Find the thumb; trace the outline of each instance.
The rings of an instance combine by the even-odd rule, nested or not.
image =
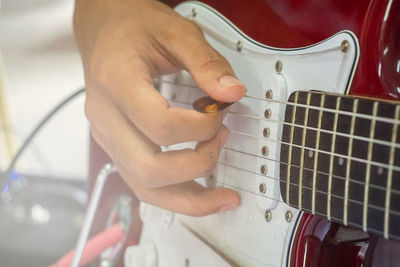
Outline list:
[[[175,57],[184,68],[190,72],[194,80],[200,89],[201,89],[212,98],[218,101],[225,102],[235,102],[242,98],[246,92],[246,88],[244,84],[238,80],[228,61],[218,52],[214,48],[209,45],[201,31],[196,26],[194,31],[186,34],[182,34],[182,39],[175,43],[177,45],[173,48],[177,53],[172,52]]]

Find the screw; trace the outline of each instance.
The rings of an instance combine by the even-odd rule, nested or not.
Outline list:
[[[265,146],[261,148],[263,149],[261,151],[263,156],[268,156],[269,152],[268,148],[269,147]]]
[[[267,190],[266,185],[265,183],[261,183],[259,186],[259,189],[260,193],[261,193],[265,194],[266,192],[266,188]]]
[[[346,53],[350,47],[350,42],[349,44],[348,40],[343,40],[340,46],[341,51],[344,53]]]
[[[268,128],[264,128],[263,131],[263,136],[265,137],[269,137],[270,133],[270,129],[267,127]]]
[[[266,93],[266,99],[272,99],[273,94],[272,90],[267,90]]]
[[[185,261],[185,267],[189,267],[190,266],[190,262],[188,258],[186,258]]]
[[[196,17],[197,13],[197,12],[193,7],[192,12],[192,16],[195,17]]]
[[[269,119],[271,116],[271,109],[267,108],[264,113],[265,118]]]
[[[272,214],[270,210],[267,210],[265,213],[265,218],[267,222],[270,222],[272,218]]]
[[[291,221],[293,217],[293,216],[292,212],[288,210],[287,212],[286,210],[285,217],[285,218],[287,222],[291,222]]]
[[[262,165],[260,168],[260,172],[265,175],[266,173],[267,175],[267,170],[268,170],[266,165]]]
[[[241,51],[243,47],[243,45],[241,41],[238,41],[236,44],[236,49],[238,52],[242,52]]]
[[[277,73],[280,73],[282,69],[282,63],[279,59],[278,61],[276,61],[275,65],[275,69]]]

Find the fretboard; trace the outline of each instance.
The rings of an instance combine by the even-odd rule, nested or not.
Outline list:
[[[333,221],[361,228],[365,231],[369,231],[381,234],[388,238],[400,240],[400,131],[399,127],[400,105],[388,102],[310,91],[306,92],[300,91],[293,93],[289,98],[285,114],[285,123],[283,128],[280,161],[280,187],[283,200],[289,205],[310,213],[322,215]]]

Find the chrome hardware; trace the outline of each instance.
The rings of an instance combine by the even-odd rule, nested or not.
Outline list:
[[[293,217],[293,216],[292,212],[288,210],[287,212],[286,210],[285,217],[285,218],[287,222],[291,222],[291,221]]]
[[[243,45],[241,41],[237,41],[236,46],[236,50],[239,52],[241,52],[243,48]]]
[[[265,213],[265,220],[268,222],[270,222],[272,218],[272,214],[270,210],[267,210]]]
[[[264,148],[263,146],[261,151],[263,156],[268,156],[269,152],[269,151],[268,147],[264,146]]]
[[[280,73],[282,71],[282,67],[283,67],[282,63],[279,59],[278,61],[276,61],[275,65],[275,69],[277,73]]]
[[[260,172],[264,175],[268,174],[267,173],[268,168],[267,167],[266,165],[262,165],[260,168]]]
[[[271,116],[271,108],[270,110],[269,108],[265,110],[264,114],[265,118],[269,119]]]
[[[266,186],[266,184],[265,183],[261,183],[259,186],[259,192],[263,194],[265,194],[267,189]]]

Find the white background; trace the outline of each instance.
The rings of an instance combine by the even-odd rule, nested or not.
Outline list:
[[[9,121],[11,125],[14,142],[16,148],[48,110],[65,97],[84,85],[81,62],[74,40],[72,30],[72,17],[74,4],[74,0],[3,0],[0,15],[0,48],[2,56],[0,60],[0,72],[2,64],[4,69],[4,91]],[[83,112],[84,102],[84,95],[80,97],[54,117],[35,140],[17,166],[18,171],[29,174],[76,179],[83,179],[87,177],[88,151],[88,124]],[[0,167],[3,171],[9,160],[2,134],[0,134]]]

